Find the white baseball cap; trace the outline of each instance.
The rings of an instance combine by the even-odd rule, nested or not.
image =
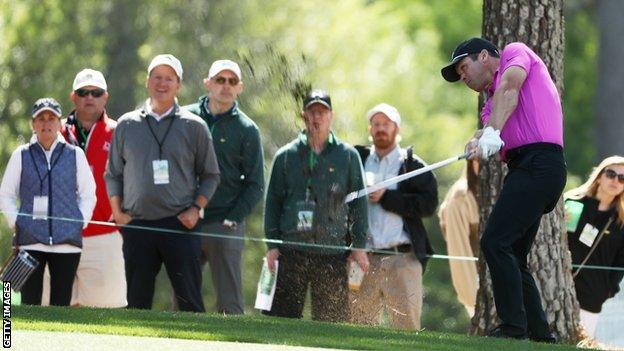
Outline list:
[[[385,115],[399,127],[400,127],[401,123],[401,118],[398,110],[394,107],[388,104],[384,103],[380,103],[372,108],[367,113],[367,119],[370,121],[374,115],[378,113],[382,113]]]
[[[214,61],[209,70],[209,74],[208,78],[211,79],[222,71],[227,70],[231,71],[237,76],[239,80],[242,80],[241,71],[239,66],[236,62],[226,59]]]
[[[176,74],[181,81],[183,78],[183,69],[180,61],[174,56],[170,54],[161,54],[154,57],[149,65],[147,70],[149,75],[154,68],[161,65],[166,65],[170,67],[174,70]]]
[[[99,71],[87,68],[80,71],[75,77],[72,87],[74,91],[86,86],[95,86],[104,90],[107,90],[107,84],[103,74]]]

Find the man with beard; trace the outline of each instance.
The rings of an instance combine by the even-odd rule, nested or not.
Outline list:
[[[364,272],[368,269],[368,258],[363,249],[365,245],[367,225],[366,199],[360,198],[345,205],[344,201],[346,194],[363,188],[362,167],[354,148],[338,139],[331,131],[333,112],[330,96],[323,90],[312,90],[304,100],[301,115],[305,123],[305,130],[276,153],[271,172],[265,204],[265,234],[270,241],[266,258],[269,269],[275,272],[275,262],[279,260],[276,288],[271,310],[264,313],[269,315],[292,318],[301,318],[309,284],[311,292],[312,320],[341,322],[348,320],[347,269],[347,252],[342,248],[352,243],[350,259],[358,263]]]
[[[363,324],[378,324],[383,306],[387,308],[393,327],[412,330],[420,330],[420,318],[422,306],[422,275],[429,255],[433,253],[421,218],[433,215],[438,203],[437,183],[432,171],[423,174],[374,192],[368,195],[368,214],[370,226],[370,234],[367,240],[367,249],[373,249],[369,256],[370,267],[361,284],[359,290],[350,292],[351,310],[351,322]],[[424,167],[424,162],[413,155],[412,148],[402,149],[398,143],[401,120],[398,110],[393,106],[383,103],[372,108],[367,114],[370,125],[369,129],[373,142],[373,147],[356,146],[364,165],[367,181],[369,185]]]

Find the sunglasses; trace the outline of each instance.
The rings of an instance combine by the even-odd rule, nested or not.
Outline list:
[[[604,173],[607,178],[610,179],[615,179],[617,176],[618,182],[624,184],[624,174],[619,174],[613,170],[609,169],[605,169]]]
[[[102,96],[105,92],[105,90],[101,89],[95,89],[91,90],[87,89],[78,89],[74,92],[80,97],[85,97],[90,94],[91,95],[95,98],[98,98]]]
[[[214,82],[218,84],[219,85],[224,85],[226,82],[230,84],[229,85],[233,86],[237,85],[240,81],[236,78],[235,77],[227,78],[220,76],[212,78]]]

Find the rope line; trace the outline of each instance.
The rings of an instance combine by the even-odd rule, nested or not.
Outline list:
[[[180,234],[236,240],[241,240],[254,242],[278,244],[280,245],[327,249],[340,251],[353,250],[353,246],[339,245],[328,245],[313,243],[300,242],[249,236],[233,236],[225,234],[211,233],[196,231],[187,231],[155,227],[132,225],[117,225],[111,222],[97,221],[91,220],[87,223],[113,227],[122,227],[134,229],[138,229],[171,234]],[[478,262],[480,258],[469,256],[457,256],[434,254],[426,256],[429,258],[436,259],[468,261]],[[583,269],[609,270],[618,271],[624,271],[624,267],[603,266],[589,265],[583,265]],[[363,251],[376,254],[397,255],[403,253],[392,250],[382,249],[360,249]],[[72,218],[48,216],[47,219],[84,223],[84,221]],[[33,217],[32,214],[4,211],[0,211],[0,213],[12,214],[12,215]],[[572,264],[573,269],[581,266],[576,264]]]

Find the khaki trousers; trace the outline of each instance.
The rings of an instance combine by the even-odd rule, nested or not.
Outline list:
[[[396,255],[387,255],[369,254],[370,267],[362,282],[360,289],[356,291],[349,291],[350,311],[351,311],[350,320],[353,323],[369,325],[375,325],[379,323],[382,310],[385,307],[390,318],[392,326],[396,328],[412,330],[419,330],[422,307],[422,266],[413,253],[400,253]]]

